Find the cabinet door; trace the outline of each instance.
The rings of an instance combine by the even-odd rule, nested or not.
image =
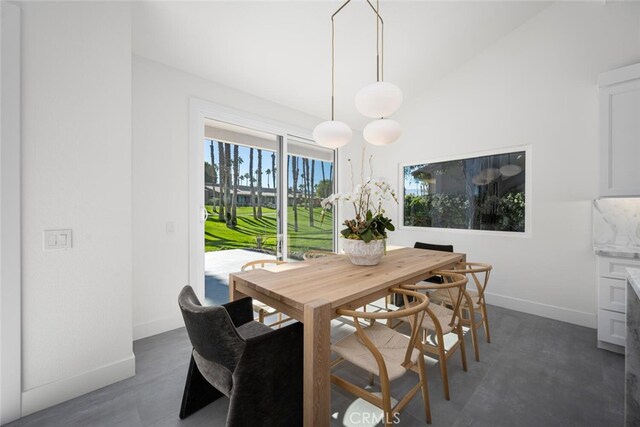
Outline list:
[[[636,259],[622,258],[613,258],[601,256],[598,256],[598,275],[601,277],[606,277],[615,279],[626,280],[626,268],[640,268],[640,260]]]
[[[625,346],[626,336],[626,327],[625,314],[601,309],[598,312],[598,327],[597,336],[598,340],[616,345]]]
[[[603,277],[598,278],[598,304],[599,308],[624,313],[626,312],[626,280],[614,279]]]
[[[629,196],[640,195],[640,80],[633,80],[628,82],[601,88],[600,109],[600,133],[601,147],[600,196]]]

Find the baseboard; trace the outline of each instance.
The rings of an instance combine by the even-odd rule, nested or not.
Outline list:
[[[610,351],[621,354],[625,355],[625,347],[623,346],[618,345],[605,342],[598,340],[598,348]]]
[[[141,324],[135,325],[133,327],[133,341],[137,340],[155,335],[179,328],[184,326],[184,321],[180,313],[175,316],[164,318]]]
[[[566,322],[595,329],[597,326],[597,318],[595,313],[584,312],[547,304],[501,295],[494,294],[487,292],[485,294],[487,303],[493,305],[513,310]]]
[[[133,376],[135,375],[135,355],[132,353],[129,357],[78,375],[49,383],[23,392],[22,395],[22,415],[23,417],[41,410],[85,394]]]

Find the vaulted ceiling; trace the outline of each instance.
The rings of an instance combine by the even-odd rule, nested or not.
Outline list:
[[[330,114],[330,70],[331,14],[341,5],[340,1],[299,1],[282,2],[263,1],[159,2],[133,2],[133,49],[136,54],[219,83],[325,119]],[[406,104],[439,80],[547,7],[550,2],[506,1],[491,2],[427,1],[382,1],[380,7],[385,23],[384,58],[385,80],[396,83],[403,91]],[[336,18],[336,118],[348,122],[353,128],[362,128],[367,121],[355,110],[353,99],[358,89],[375,80],[375,16],[364,0],[353,0]]]

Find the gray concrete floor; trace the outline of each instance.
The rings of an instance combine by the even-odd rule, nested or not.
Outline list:
[[[492,343],[481,342],[481,362],[473,360],[470,337],[466,337],[469,371],[463,372],[458,355],[451,358],[449,364],[451,401],[444,400],[439,369],[433,360],[429,360],[428,373],[434,426],[623,426],[624,356],[597,349],[595,330],[490,306]],[[228,401],[220,399],[185,420],[177,419],[191,348],[184,328],[169,332],[134,342],[136,376],[24,418],[8,425],[12,427],[25,426],[224,426]],[[362,402],[334,386],[332,390],[332,406],[333,426],[359,425],[349,421],[358,421]],[[425,426],[424,410],[420,397],[416,396],[400,415],[400,426]],[[366,373],[344,362],[334,371],[361,386],[367,383]],[[416,375],[410,372],[392,384],[392,394],[401,395],[415,383]],[[334,323],[334,339],[353,330],[348,321],[337,319]]]

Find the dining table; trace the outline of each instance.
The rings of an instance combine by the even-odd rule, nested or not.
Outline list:
[[[270,267],[229,274],[229,296],[231,301],[247,296],[258,300],[304,324],[304,359],[303,386],[304,426],[323,427],[330,425],[331,393],[331,320],[338,317],[337,309],[356,309],[390,295],[390,288],[403,284],[416,283],[432,276],[434,271],[453,268],[467,258],[464,254],[400,247],[389,247],[377,266],[361,266],[352,264],[346,254],[338,254],[297,262],[286,263]]]

